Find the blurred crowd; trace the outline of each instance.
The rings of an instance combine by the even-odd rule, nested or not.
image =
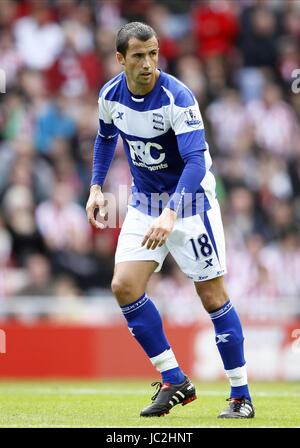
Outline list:
[[[230,296],[235,302],[257,304],[262,300],[274,308],[277,300],[300,300],[300,2],[296,0],[178,0],[170,1],[140,0],[86,0],[1,0],[0,29],[0,67],[6,76],[6,92],[0,94],[0,299],[16,296],[96,296],[110,287],[119,228],[110,228],[100,231],[93,230],[86,220],[85,205],[89,190],[94,141],[98,126],[97,98],[101,85],[121,71],[115,59],[115,34],[121,25],[132,20],[144,21],[154,27],[160,39],[160,67],[186,83],[197,97],[204,120],[211,153],[226,234],[228,274],[226,278]],[[190,298],[197,301],[192,283],[183,276],[169,257],[162,272],[154,277],[148,289],[176,314],[187,320],[191,309]],[[119,184],[130,186],[131,181],[121,141],[104,189],[117,195]],[[173,302],[170,307],[170,290]]]

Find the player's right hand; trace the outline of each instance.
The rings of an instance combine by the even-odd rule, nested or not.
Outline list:
[[[96,220],[96,215],[98,210],[101,217],[104,217],[106,213],[105,206],[104,196],[99,185],[92,185],[90,189],[90,194],[86,205],[86,209],[88,220],[95,228],[100,229],[104,229],[105,225],[102,223]]]

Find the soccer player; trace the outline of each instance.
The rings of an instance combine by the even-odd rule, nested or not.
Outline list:
[[[118,137],[121,136],[133,179],[132,190],[132,200],[122,227],[116,252],[112,290],[117,299],[132,335],[142,347],[152,363],[161,374],[163,382],[158,382],[158,389],[149,405],[142,410],[140,415],[144,417],[160,416],[168,413],[172,407],[180,403],[184,405],[196,399],[195,387],[181,369],[166,337],[158,310],[145,292],[148,280],[153,273],[159,271],[166,256],[170,252],[181,269],[194,283],[197,292],[214,325],[217,345],[231,389],[228,407],[219,414],[219,418],[250,418],[255,415],[248,388],[243,346],[244,339],[240,321],[224,287],[223,277],[226,272],[224,235],[220,211],[215,192],[215,180],[211,170],[211,159],[197,102],[191,91],[180,81],[158,69],[159,42],[155,31],[148,25],[138,22],[132,22],[123,26],[117,34],[116,47],[116,58],[123,68],[122,72],[104,85],[99,94],[99,129],[94,146],[93,171],[89,197],[86,207],[89,222],[98,229],[105,226],[94,217],[97,209],[102,217],[105,213],[102,188],[113,157]]]

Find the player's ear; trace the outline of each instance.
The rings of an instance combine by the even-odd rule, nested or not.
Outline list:
[[[125,65],[125,59],[122,53],[118,52],[116,52],[116,58],[117,60],[121,65]]]

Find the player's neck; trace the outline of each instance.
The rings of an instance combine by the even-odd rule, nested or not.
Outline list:
[[[126,80],[129,91],[134,95],[141,96],[145,95],[152,91],[160,75],[160,71],[157,69],[154,76],[152,81],[148,85],[144,85],[138,84],[131,80],[126,77]]]

